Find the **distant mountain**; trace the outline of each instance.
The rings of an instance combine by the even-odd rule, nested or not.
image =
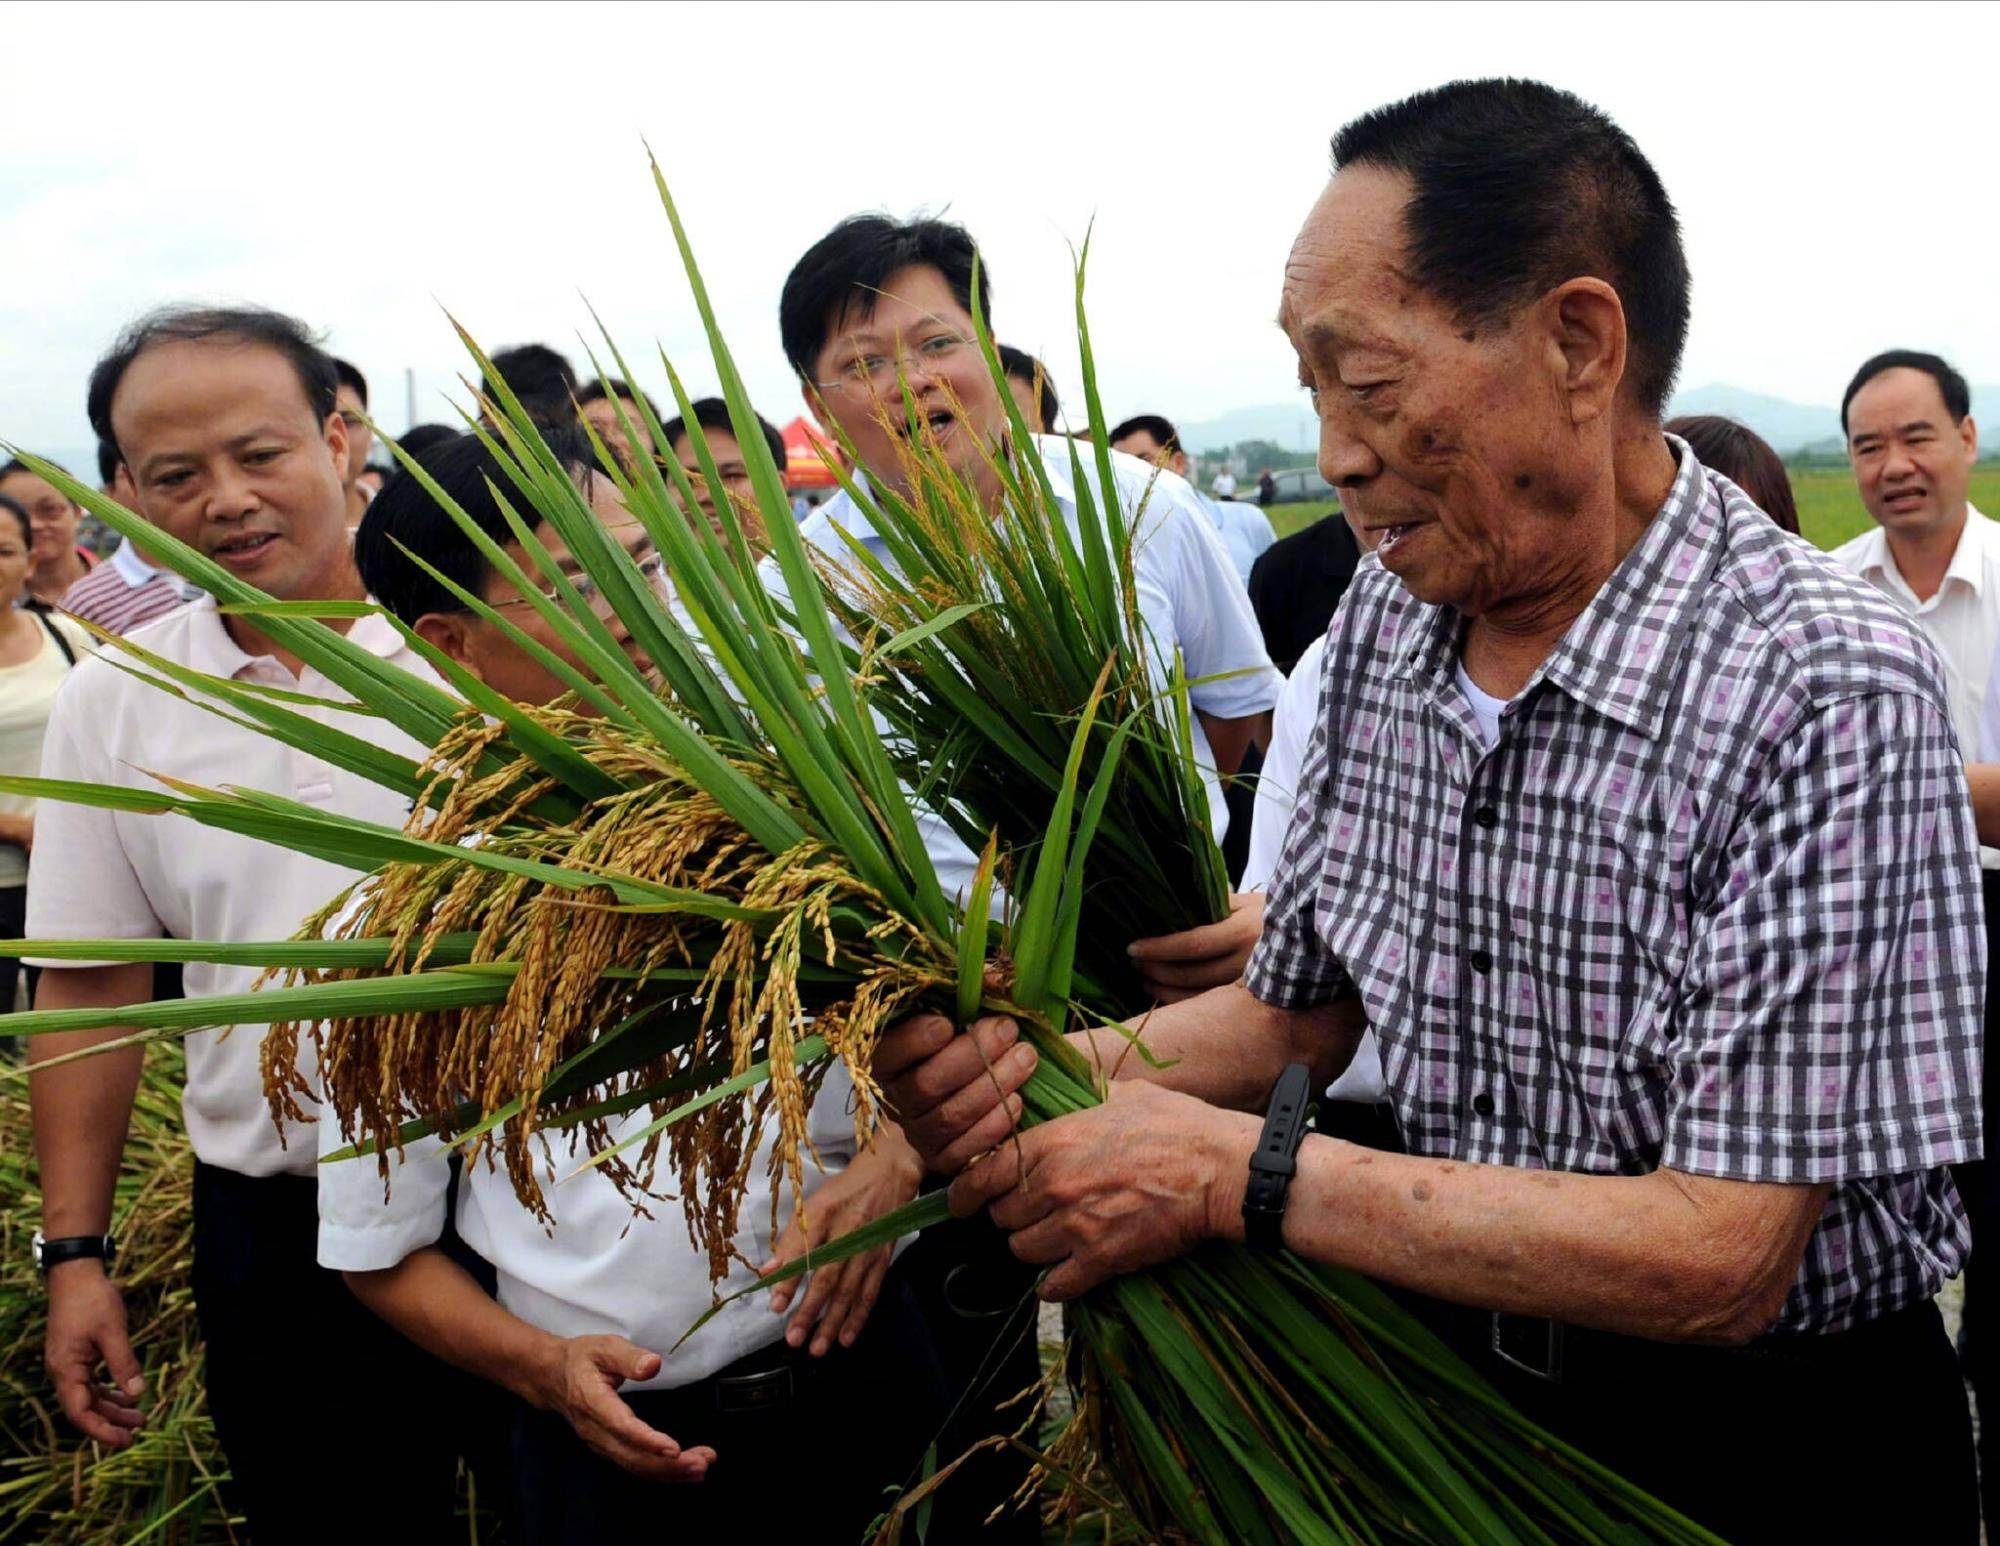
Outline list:
[[[1302,395],[1292,402],[1232,410],[1212,419],[1177,425],[1184,449],[1196,453],[1225,450],[1247,440],[1265,440],[1285,449],[1313,450],[1317,442],[1317,421]]]

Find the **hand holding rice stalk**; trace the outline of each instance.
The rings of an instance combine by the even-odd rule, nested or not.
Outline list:
[[[437,748],[422,768],[293,714],[279,697],[139,658],[128,667],[321,757],[410,793],[416,810],[403,833],[339,818],[264,793],[169,785],[154,793],[6,780],[38,796],[178,814],[370,871],[334,939],[316,937],[345,903],[336,898],[299,939],[252,944],[125,942],[24,943],[23,953],[82,958],[247,960],[291,973],[291,984],[251,995],[120,1011],[142,1036],[236,1020],[281,1022],[265,1052],[274,1106],[297,1103],[286,1039],[309,1025],[325,1065],[326,1103],[362,1152],[382,1152],[428,1131],[505,1160],[527,1206],[538,1205],[528,1149],[538,1131],[580,1126],[601,1142],[606,1118],[647,1105],[653,1121],[592,1159],[638,1191],[667,1143],[697,1231],[714,1245],[727,1235],[756,1131],[773,1121],[777,1164],[799,1168],[803,1105],[833,1057],[853,1073],[862,1127],[876,1118],[870,1055],[883,1026],[923,1002],[1015,1016],[1042,1056],[1024,1094],[1027,1121],[1049,1121],[1100,1102],[1104,1083],[1060,1034],[1093,1019],[1075,965],[1100,857],[1162,843],[1119,789],[1127,758],[1155,758],[1150,777],[1187,786],[1134,667],[1127,531],[1086,564],[1092,622],[1112,645],[1062,713],[1058,771],[1025,773],[1009,826],[1013,914],[996,932],[987,911],[1002,848],[990,840],[963,913],[945,899],[899,775],[924,764],[933,712],[911,693],[898,728],[915,742],[900,765],[877,732],[873,692],[840,634],[661,184],[790,602],[783,616],[760,583],[736,513],[721,505],[722,531],[685,516],[694,494],[677,465],[603,463],[670,563],[685,626],[611,539],[520,407],[503,389],[495,433],[510,489],[562,539],[659,676],[641,670],[522,520],[513,524],[552,596],[456,515],[589,670],[564,670],[575,702],[539,710],[503,701],[413,637],[460,696],[413,680],[360,651],[301,607],[281,607],[67,479],[64,490],[230,604],[381,716]],[[1211,1541],[1707,1541],[1713,1538],[1525,1423],[1389,1299],[1366,1281],[1290,1258],[1218,1247],[1103,1287],[1071,1309],[1078,1414],[1047,1459],[1060,1515],[1113,1502],[1151,1538]],[[959,582],[995,611],[1026,606],[963,492],[919,477],[905,512],[988,556]],[[766,1281],[839,1258],[942,1217],[943,1194],[922,1199]],[[1183,805],[1181,868],[1201,874],[1209,837]],[[711,486],[721,483],[672,366],[669,380]],[[1058,539],[1040,603],[1057,606],[1071,571]],[[73,1029],[77,1013],[17,1016],[6,1031]],[[539,648],[476,596],[460,598],[532,654]],[[1035,541],[1032,504],[1002,528]],[[1035,619],[1023,613],[1005,626],[1032,642]],[[918,623],[936,639],[964,621]]]

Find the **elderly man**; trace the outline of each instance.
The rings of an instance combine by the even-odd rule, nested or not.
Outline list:
[[[1058,1300],[1215,1239],[1242,1240],[1373,1275],[1412,1295],[1478,1367],[1545,1423],[1732,1540],[1975,1540],[1977,1529],[1968,1411],[1932,1296],[1963,1259],[1968,1231],[1947,1166],[1978,1153],[1982,942],[1976,849],[1938,660],[1903,617],[1837,566],[1789,539],[1659,428],[1687,325],[1688,277],[1671,202],[1630,137],[1578,98],[1528,81],[1444,86],[1362,117],[1334,140],[1335,173],[1291,250],[1280,315],[1322,422],[1320,465],[1358,525],[1381,536],[1328,635],[1320,709],[1260,943],[1243,981],[1154,1013],[1144,1031],[1158,1062],[1128,1057],[1112,1032],[1094,1050],[1117,1076],[1107,1103],[1006,1140],[1009,1095],[1035,1061],[1000,1020],[960,1037],[933,1015],[895,1028],[878,1063],[907,1131],[934,1167],[960,1169],[953,1206],[989,1209]],[[1346,1062],[1364,1023],[1376,1032],[1407,1156],[1307,1136],[1256,1117],[1288,1064],[1322,1082]]]

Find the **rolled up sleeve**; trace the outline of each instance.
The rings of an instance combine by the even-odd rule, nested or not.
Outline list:
[[[322,1162],[317,1170],[319,1220],[316,1257],[323,1268],[346,1271],[376,1271],[394,1267],[416,1251],[437,1243],[443,1234],[453,1173],[449,1149],[442,1140],[431,1136],[411,1142],[398,1154],[389,1155],[387,1185],[376,1156],[368,1155],[325,1163],[326,1156],[347,1145],[336,1122],[323,1119],[318,1125]]]
[[[1779,1183],[1837,1183],[1925,1170],[1979,1156],[1985,950],[1978,854],[1960,761],[1950,726],[1937,706],[1912,694],[1886,693],[1834,701],[1817,709],[1784,744],[1727,848],[1728,864],[1703,915],[1693,921],[1678,1024],[1667,1041],[1675,1078],[1661,1163],[1686,1172]]]

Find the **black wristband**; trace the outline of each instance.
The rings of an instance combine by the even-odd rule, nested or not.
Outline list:
[[[103,1261],[108,1272],[114,1260],[116,1252],[115,1240],[110,1235],[61,1237],[53,1240],[45,1239],[38,1230],[32,1237],[31,1248],[35,1264],[44,1276],[54,1267],[71,1260],[96,1258]]]
[[[1296,1170],[1296,1155],[1306,1133],[1312,1093],[1311,1071],[1305,1064],[1295,1063],[1287,1067],[1275,1085],[1258,1144],[1250,1160],[1250,1174],[1242,1207],[1246,1244],[1261,1250],[1283,1249],[1282,1230],[1290,1182]]]

